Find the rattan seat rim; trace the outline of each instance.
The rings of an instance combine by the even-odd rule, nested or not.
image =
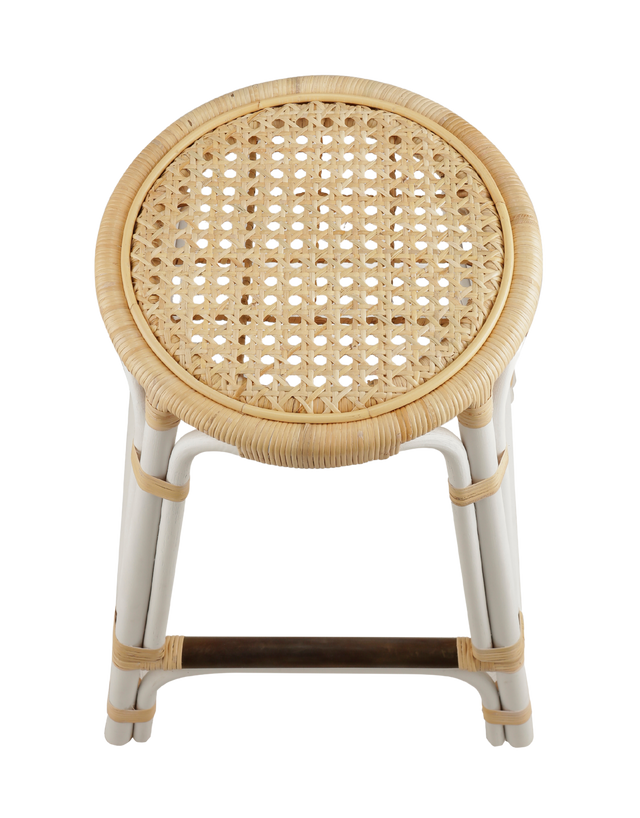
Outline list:
[[[288,413],[287,422],[330,423],[360,420],[386,413],[422,397],[453,376],[475,353],[484,342],[495,325],[504,306],[510,287],[513,269],[513,239],[508,213],[497,186],[486,167],[458,138],[430,119],[395,104],[373,99],[355,100],[353,96],[331,92],[332,101],[348,101],[352,104],[367,103],[367,107],[382,108],[398,113],[442,137],[465,157],[479,174],[488,189],[500,219],[505,247],[504,265],[497,299],[481,328],[465,349],[442,370],[425,382],[400,395],[373,406],[335,414]],[[177,143],[150,172],[138,191],[129,209],[123,235],[121,258],[122,281],[130,311],[143,337],[169,369],[190,387],[230,409],[265,419],[282,420],[282,412],[243,402],[211,388],[184,369],[159,342],[152,331],[138,303],[131,277],[129,248],[132,241],[136,220],[143,202],[153,184],[173,160],[177,158],[201,136],[227,122],[235,120],[246,110],[253,112],[257,108],[276,108],[300,95],[306,102],[324,100],[328,94],[322,91],[260,100],[259,105],[253,104],[230,110],[201,125]]]
[[[330,76],[312,76],[286,79],[251,86],[217,98],[180,118],[149,144],[128,168],[108,203],[99,232],[96,254],[96,284],[101,312],[111,338],[126,368],[142,385],[152,406],[171,413],[203,432],[239,448],[241,454],[265,462],[306,467],[344,465],[387,457],[397,451],[400,444],[440,426],[470,406],[483,404],[490,397],[492,386],[520,345],[529,328],[537,303],[541,279],[540,238],[534,209],[518,177],[499,151],[478,131],[443,106],[394,86],[362,79]],[[398,397],[363,410],[325,416],[282,413],[245,404],[209,389],[179,367],[156,342],[138,307],[128,271],[131,232],[139,207],[151,184],[176,155],[215,124],[263,107],[315,99],[332,100],[381,108],[420,120],[426,120],[470,161],[490,189],[502,222],[506,248],[513,251],[498,301],[487,324],[461,356],[430,381]]]

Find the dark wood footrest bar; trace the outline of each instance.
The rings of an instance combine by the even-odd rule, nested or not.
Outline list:
[[[316,668],[458,668],[457,638],[406,638],[288,637],[185,637],[182,652],[182,668],[259,669]]]

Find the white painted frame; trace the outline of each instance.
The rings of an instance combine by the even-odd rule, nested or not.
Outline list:
[[[460,425],[460,438],[442,427],[401,446],[401,451],[419,448],[433,448],[444,454],[450,485],[460,489],[496,473],[499,453],[509,446],[509,462],[500,491],[470,506],[452,506],[472,644],[481,649],[513,645],[519,638],[520,591],[511,422],[512,379],[515,367],[515,357],[493,387],[494,417],[486,426],[475,430]],[[123,644],[154,649],[161,647],[165,639],[185,503],[162,500],[141,490],[133,476],[130,459],[132,441],[139,451],[142,470],[177,486],[189,481],[191,464],[197,455],[206,451],[238,454],[237,449],[200,432],[191,431],[175,442],[176,429],[160,432],[151,428],[144,419],[144,392],[127,371],[130,395],[116,610],[116,636]],[[147,672],[123,671],[112,664],[109,700],[118,709],[147,709],[155,703],[157,690],[171,680],[196,675],[225,672],[402,673],[448,676],[467,682],[477,689],[487,710],[522,710],[530,702],[524,666],[515,673],[488,673],[449,669],[361,669],[235,670],[203,669]],[[533,740],[532,718],[524,724],[504,726],[485,723],[487,739],[494,747],[506,740],[513,746],[526,746]],[[108,742],[117,745],[149,739],[153,723],[119,724],[108,717],[104,734]]]

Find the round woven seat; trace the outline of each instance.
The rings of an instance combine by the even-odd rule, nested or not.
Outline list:
[[[305,77],[252,86],[210,102],[181,118],[152,142],[131,165],[109,201],[99,235],[96,266],[98,296],[103,318],[124,364],[144,388],[150,405],[238,448],[243,456],[280,465],[315,467],[347,465],[390,456],[404,443],[489,400],[492,386],[525,337],[537,302],[541,272],[539,235],[533,207],[515,173],[495,147],[464,121],[436,103],[388,85],[340,77]]]

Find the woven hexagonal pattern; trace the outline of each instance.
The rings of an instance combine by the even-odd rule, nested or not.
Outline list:
[[[459,152],[431,131],[396,113],[342,103],[308,102],[263,109],[218,126],[186,148],[156,180],[143,202],[135,227],[131,250],[131,273],[138,305],[158,341],[187,372],[219,393],[267,409],[318,414],[346,412],[372,406],[416,388],[454,361],[480,330],[496,299],[503,269],[503,239],[497,210],[479,175]]]

